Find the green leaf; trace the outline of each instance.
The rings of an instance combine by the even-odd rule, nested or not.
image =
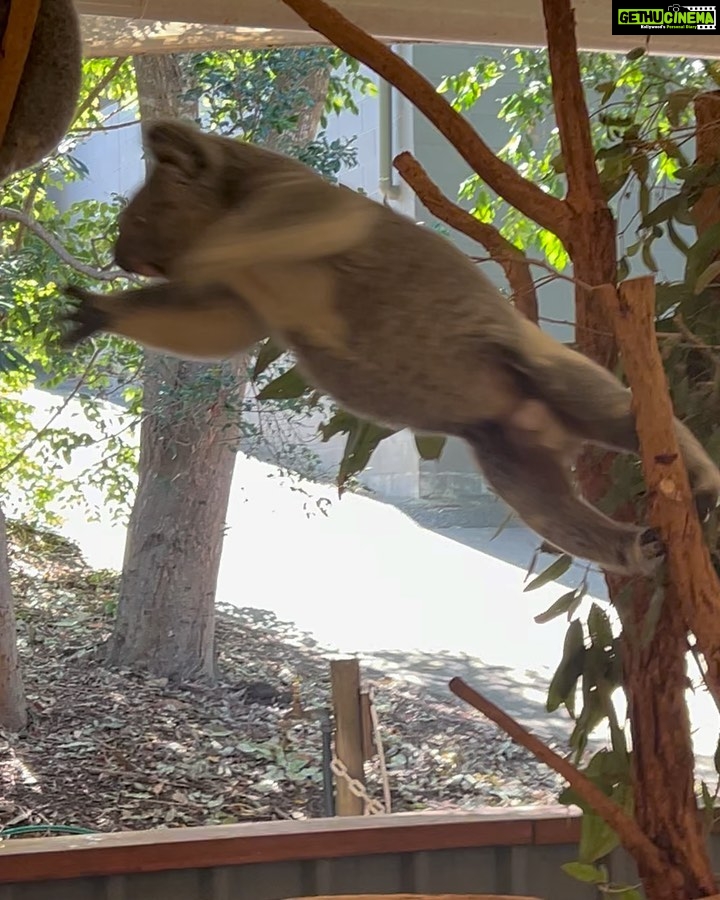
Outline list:
[[[614,640],[611,624],[609,619],[603,610],[595,603],[593,603],[588,614],[588,630],[593,644],[601,648],[605,648],[611,646]]]
[[[641,228],[648,228],[654,225],[660,224],[670,218],[675,212],[685,201],[681,194],[678,193],[673,196],[665,200],[652,210],[643,216],[641,223]]]
[[[504,530],[512,520],[516,516],[514,512],[511,508],[506,516],[497,528],[491,537],[491,541],[497,538]]]
[[[264,400],[273,399],[277,400],[292,399],[302,396],[308,389],[308,384],[298,370],[296,366],[293,366],[277,378],[264,387],[258,394],[258,400]]]
[[[680,126],[682,114],[687,108],[698,92],[693,89],[687,88],[683,88],[667,94],[666,103],[666,113],[669,121],[674,128]]]
[[[720,221],[710,226],[689,249],[685,269],[685,282],[689,285],[695,285],[699,277],[714,260],[720,245]]]
[[[601,103],[606,103],[615,91],[617,87],[617,81],[607,81],[599,83],[595,86],[595,90],[601,94]]]
[[[714,60],[712,61],[707,61],[705,65],[706,72],[715,83],[720,87],[720,60]]]
[[[708,810],[712,811],[714,804],[714,799],[705,781],[701,781],[701,792],[704,810]]]
[[[256,381],[259,376],[275,361],[285,352],[283,348],[277,347],[269,338],[264,341],[259,350],[251,375],[252,380]]]
[[[437,460],[441,455],[447,440],[446,436],[426,435],[415,435],[414,437],[416,446],[419,454],[423,460]]]
[[[711,284],[720,273],[720,258],[710,264],[698,277],[693,288],[693,293],[697,296]]]
[[[644,265],[654,273],[658,273],[658,267],[651,250],[651,240],[643,242],[641,255]]]
[[[618,261],[616,273],[616,279],[617,283],[624,281],[628,276],[630,272],[630,266],[625,256],[622,256]]]
[[[542,572],[531,581],[523,590],[523,592],[528,592],[539,588],[560,577],[569,569],[573,562],[573,558],[566,554],[562,554],[559,558],[555,560]]]
[[[626,59],[630,61],[634,61],[640,58],[645,55],[645,48],[641,46],[629,50],[626,54]]]
[[[556,601],[544,612],[534,617],[534,621],[538,624],[543,624],[550,621],[567,612],[571,609],[576,599],[576,591],[575,589],[563,595]]]
[[[636,152],[631,158],[631,165],[636,174],[641,182],[645,184],[649,175],[649,162],[648,158],[644,153]],[[624,138],[628,139],[627,132]]]
[[[583,672],[584,666],[585,650],[582,624],[577,620],[573,620],[567,630],[564,642],[562,658],[549,686],[546,707],[547,712],[553,712],[563,703],[572,705],[576,684]]]
[[[585,864],[591,864],[613,851],[619,845],[619,838],[612,828],[599,816],[593,813],[585,813],[582,818],[581,825],[581,835],[578,853],[580,861]]]
[[[579,881],[587,883],[598,884],[606,883],[607,879],[602,870],[595,866],[579,862],[571,862],[561,865],[562,870],[571,877]]]
[[[667,232],[671,242],[686,258],[689,251],[689,245],[681,238],[674,225],[672,219],[668,219],[666,223]]]
[[[393,430],[357,419],[355,426],[348,435],[340,465],[337,481],[338,486],[341,491],[350,477],[364,470],[377,446],[385,439],[395,433]]]

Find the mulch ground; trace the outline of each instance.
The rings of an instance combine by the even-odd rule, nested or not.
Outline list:
[[[31,721],[23,735],[0,734],[0,827],[58,824],[108,831],[316,817],[324,814],[321,730],[317,712],[329,708],[328,649],[265,610],[220,608],[217,641],[221,678],[217,686],[175,685],[149,675],[108,669],[102,665],[102,649],[112,630],[117,573],[89,569],[75,546],[56,536],[12,524],[10,550],[19,635]],[[393,677],[375,681],[376,705],[386,757],[393,812],[490,806],[542,805],[555,802],[561,785],[555,776],[472,711],[428,697],[420,689]],[[368,792],[381,801],[384,793],[376,759],[367,764]]]

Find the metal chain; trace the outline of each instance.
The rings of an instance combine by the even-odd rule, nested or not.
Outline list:
[[[351,777],[345,764],[333,752],[333,756],[330,765],[333,772],[336,776],[343,779],[347,785],[349,791],[356,797],[362,800],[364,805],[364,815],[378,815],[385,814],[386,810],[384,804],[368,795],[362,783],[357,779]]]

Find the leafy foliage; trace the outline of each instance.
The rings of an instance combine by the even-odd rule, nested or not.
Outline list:
[[[105,201],[86,199],[68,205],[63,199],[63,187],[91,177],[78,148],[91,134],[134,124],[138,98],[131,59],[86,60],[78,115],[69,134],[54,156],[9,180],[0,189],[2,240],[0,311],[4,327],[0,353],[0,377],[5,397],[1,413],[0,466],[7,504],[12,487],[11,511],[42,522],[56,522],[58,505],[87,505],[88,487],[100,488],[104,506],[123,518],[128,513],[136,465],[136,434],[141,415],[143,356],[135,344],[104,335],[68,354],[59,350],[56,324],[60,287],[71,279],[94,289],[127,287],[128,278],[112,278],[111,252],[115,236],[117,214],[125,200],[118,196]],[[180,58],[192,86],[188,99],[202,98],[199,110],[204,126],[293,153],[332,180],[356,156],[351,140],[328,141],[324,129],[329,116],[355,107],[355,93],[374,89],[355,62],[332,48],[314,48],[200,53]],[[20,399],[21,392],[34,385],[82,399],[86,424],[63,424],[62,404],[39,429],[32,407]],[[310,140],[291,140],[300,111],[311,100],[311,81],[323,72],[328,87],[320,134]],[[103,462],[70,481],[58,477],[58,463],[70,461],[77,451],[99,440],[103,445]],[[320,400],[313,392],[300,390],[278,405],[278,413],[302,420],[317,409]],[[178,395],[170,406],[163,404],[163,414],[187,415],[200,406],[198,396]],[[218,367],[209,367],[192,391],[219,394]],[[124,425],[113,433],[104,427],[108,399],[124,410]],[[249,418],[242,423],[245,439],[251,444],[266,439],[270,430]],[[257,378],[281,357],[268,346],[261,347],[255,368]],[[253,399],[237,403],[237,415],[255,408]],[[270,403],[264,404],[266,419],[274,416]],[[266,393],[277,398],[283,382]]]
[[[606,197],[620,224],[618,281],[637,271],[660,274],[655,252],[658,240],[666,242],[682,262],[683,276],[675,282],[659,281],[657,328],[676,413],[694,430],[715,460],[720,460],[720,368],[717,349],[720,344],[720,315],[718,311],[720,225],[696,234],[692,208],[707,187],[720,184],[720,167],[693,165],[694,98],[720,83],[718,64],[650,57],[635,51],[626,55],[581,53],[596,161]],[[564,707],[575,723],[570,742],[578,762],[591,734],[603,721],[610,724],[611,747],[594,754],[583,770],[589,779],[628,810],[632,808],[630,756],[612,697],[624,684],[619,648],[622,638],[620,622],[613,610],[585,602],[585,578],[535,618],[539,625],[565,614],[569,622],[561,659],[548,690],[547,710]],[[511,132],[499,155],[554,196],[565,195],[565,166],[554,124],[547,51],[507,50],[492,58],[482,58],[465,73],[446,78],[439,89],[450,94],[456,109],[469,110],[490,84],[500,90],[506,77],[509,91],[499,100],[499,115]],[[570,260],[557,239],[499,201],[475,174],[462,184],[459,195],[472,202],[474,215],[499,227],[504,236],[524,249],[542,253],[551,265],[562,269]],[[570,876],[632,900],[640,896],[635,888],[610,886],[606,869],[597,863],[618,843],[615,835],[570,789],[562,794],[560,802],[580,805],[585,811],[579,860],[563,867]],[[643,503],[644,486],[638,462],[619,456],[612,465],[612,486],[600,505],[609,514],[630,500]],[[528,592],[565,574],[572,560],[563,554],[526,586]],[[640,641],[651,638],[664,597],[660,587],[652,599]],[[716,546],[715,525],[708,528],[711,547]]]

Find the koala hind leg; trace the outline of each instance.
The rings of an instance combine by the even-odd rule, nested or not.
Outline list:
[[[639,454],[639,444],[634,415],[631,408],[631,393],[620,387],[620,392],[604,410],[600,398],[593,404],[592,394],[588,400],[588,416],[579,422],[578,434],[590,442],[616,450]],[[685,425],[675,417],[674,426],[681,454],[686,465],[699,516],[703,521],[717,504],[720,497],[720,471],[697,439]]]
[[[549,543],[567,553],[593,562],[605,569],[625,574],[649,575],[658,567],[664,556],[664,548],[655,530],[616,522],[603,514],[577,495],[564,460],[555,450],[535,444],[524,434],[503,423],[492,422],[464,428],[461,435],[470,445],[487,480],[496,493],[508,503],[527,524]]]
[[[639,455],[639,444],[632,404],[632,393],[607,370],[574,351],[564,348],[557,358],[532,371],[533,378],[546,402],[567,424],[580,439],[611,449]],[[674,425],[681,453],[687,467],[699,515],[703,520],[716,505],[720,496],[720,471],[699,442],[684,424],[675,418]]]

